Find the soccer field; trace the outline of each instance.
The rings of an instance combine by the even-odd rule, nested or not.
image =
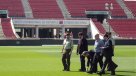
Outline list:
[[[85,72],[79,72],[78,70],[80,67],[79,56],[76,55],[76,45],[74,48],[71,58],[71,71],[67,72],[62,71],[63,67],[61,61],[61,50],[62,46],[1,46],[0,49],[0,76],[99,76],[96,74],[88,74]],[[118,64],[118,68],[116,70],[116,76],[136,76],[136,46],[116,46],[115,51],[115,57],[112,59]],[[105,72],[108,74],[102,76],[110,76],[109,72]],[[89,45],[89,49],[91,49],[94,47],[90,46]]]

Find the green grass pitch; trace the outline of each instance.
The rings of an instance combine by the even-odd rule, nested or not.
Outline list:
[[[99,76],[96,74],[88,74],[85,72],[78,72],[78,70],[80,67],[79,56],[76,55],[76,46],[74,46],[74,49],[71,58],[71,71],[69,72],[64,72],[62,71],[63,67],[61,61],[61,50],[62,46],[1,46],[0,49],[0,76]],[[136,46],[116,46],[115,51],[115,56],[113,59],[118,65],[119,66],[116,70],[116,76],[136,76]],[[102,76],[110,76],[109,72],[107,72],[107,74]],[[94,47],[90,46],[89,45],[89,49],[91,49]]]

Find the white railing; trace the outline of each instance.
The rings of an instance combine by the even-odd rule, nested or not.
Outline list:
[[[95,39],[95,35],[98,34],[99,34],[101,39],[104,37],[100,34],[100,32],[93,21],[92,20],[91,18],[90,21],[91,26],[90,29],[91,27],[92,38]]]
[[[14,25],[12,19],[12,17],[10,21],[10,22],[12,30],[16,38],[20,38],[19,37],[15,30]]]

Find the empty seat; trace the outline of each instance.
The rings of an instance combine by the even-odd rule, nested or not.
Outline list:
[[[136,38],[136,19],[111,19],[113,20],[108,20],[108,21],[110,25],[113,29],[119,36],[119,37],[130,38]]]
[[[112,15],[113,16],[117,16],[121,17],[124,16],[122,17],[126,16],[126,15],[123,10],[120,6],[116,1],[117,0],[73,0],[75,1],[71,0],[64,0],[65,3],[72,17],[82,17],[80,16],[85,17],[86,17],[85,11],[87,10],[90,11],[105,11],[106,10],[105,7],[105,3],[113,3],[113,8],[115,8],[111,11]]]
[[[136,17],[136,1],[125,1],[126,6],[131,10],[135,17]]]
[[[22,5],[21,0],[0,0],[0,10],[8,10],[9,16],[12,17],[25,17],[24,10]]]
[[[10,22],[10,18],[3,18],[1,19],[1,23],[3,31],[3,32],[6,38],[8,38],[15,39],[16,37],[15,33],[13,31],[12,26]]]
[[[59,7],[58,6],[56,0],[29,0],[30,6],[31,6],[34,18],[64,18]]]

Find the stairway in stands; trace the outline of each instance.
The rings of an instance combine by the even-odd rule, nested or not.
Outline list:
[[[32,8],[31,10],[31,8],[28,0],[21,0],[22,2],[22,3],[24,10],[26,19],[27,18],[33,18]]]
[[[17,36],[14,29],[13,25],[11,23],[11,19],[9,18],[1,18],[1,26],[0,27],[3,27],[1,28],[3,31],[3,33],[6,39],[16,39],[17,37]]]
[[[125,4],[124,1],[120,0],[116,0],[117,2],[121,7],[124,11],[127,16],[127,18],[132,19],[134,19],[134,15],[133,14],[128,8]]]
[[[5,38],[2,28],[1,21],[1,17],[0,20],[0,39],[4,39]]]
[[[65,4],[63,0],[56,0],[57,3],[65,19],[66,18],[71,18],[71,16],[68,10],[66,5]]]

